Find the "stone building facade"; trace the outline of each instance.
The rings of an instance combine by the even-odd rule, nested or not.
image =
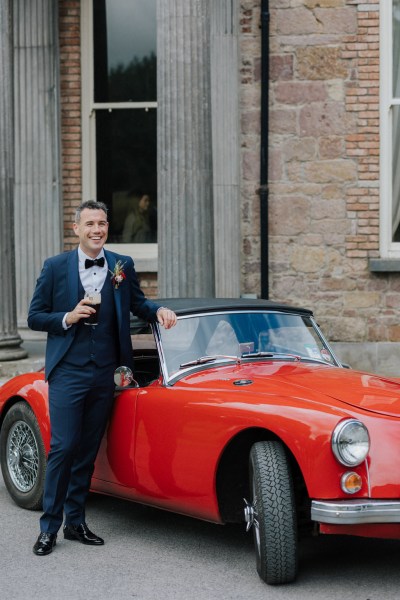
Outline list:
[[[213,228],[214,245],[206,259],[215,262],[215,295],[264,295],[262,273],[268,272],[268,297],[277,301],[310,307],[342,359],[354,366],[397,376],[400,353],[400,314],[398,298],[400,287],[400,246],[388,231],[391,210],[386,197],[394,195],[390,187],[393,137],[387,115],[391,110],[396,117],[396,100],[387,103],[387,64],[396,9],[400,9],[398,0],[222,0],[157,0],[158,14],[171,13],[169,20],[157,17],[157,40],[166,39],[163,29],[177,27],[168,31],[169,41],[181,33],[195,45],[198,36],[207,36],[190,49],[190,60],[184,55],[185,47],[172,49],[185,67],[192,61],[197,69],[202,60],[209,60],[209,72],[203,77],[204,93],[201,108],[211,120],[213,165],[212,180],[215,208],[198,223],[188,222],[179,229],[165,211],[161,227],[173,229],[173,238],[191,237],[181,229]],[[83,164],[85,155],[85,61],[87,8],[91,0],[59,0],[57,17],[59,76],[59,108],[62,247],[65,251],[76,246],[70,223],[86,189]],[[196,93],[196,68],[185,82],[171,61],[158,61],[158,92],[165,102],[164,87],[175,90],[175,103],[181,93],[200,103]],[[159,275],[174,258],[163,231],[162,262],[139,257],[137,263],[142,285],[148,295],[155,298],[159,290]],[[262,222],[260,171],[263,138],[267,140],[268,166],[268,225]],[[268,87],[268,124],[262,128],[261,97]],[[160,176],[163,150],[172,139],[158,139]],[[190,138],[189,149],[197,140],[187,123],[179,123]],[[225,273],[235,284],[229,289],[229,281],[217,287]],[[261,81],[267,60],[269,82]],[[183,135],[172,131],[174,123],[168,122],[168,135]],[[211,48],[208,59],[202,50],[209,41]],[[197,30],[189,29],[206,22],[208,29]],[[36,4],[50,5],[49,0],[33,0]],[[267,265],[261,248],[268,248]],[[185,263],[178,263],[177,270],[185,270]],[[23,299],[19,313],[24,313]],[[268,31],[264,26],[268,14]]]
[[[269,212],[270,296],[275,299],[312,308],[319,322],[343,359],[362,368],[394,374],[399,373],[399,299],[400,279],[397,260],[383,261],[380,244],[380,197],[382,193],[380,181],[380,35],[380,3],[357,0],[273,0],[269,4],[270,14]],[[241,79],[243,255],[243,278],[245,291],[258,291],[259,287],[259,207],[257,198],[260,127],[259,111],[260,61],[259,41],[260,1],[241,1]]]

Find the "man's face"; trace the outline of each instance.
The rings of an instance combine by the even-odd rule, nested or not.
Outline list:
[[[73,226],[75,234],[79,237],[80,245],[81,248],[84,253],[93,258],[97,256],[107,240],[108,232],[108,226],[107,215],[103,210],[97,209],[91,209],[85,208],[81,213],[80,219],[79,223],[74,223]]]

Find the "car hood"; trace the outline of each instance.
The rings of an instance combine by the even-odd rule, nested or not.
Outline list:
[[[313,367],[301,366],[288,379],[295,385],[307,388],[335,399],[348,405],[360,408],[367,411],[392,416],[400,416],[400,381],[390,380],[373,374],[326,366],[317,366]]]
[[[248,395],[251,391],[252,397],[256,393],[262,394],[266,393],[283,396],[288,396],[331,403],[333,399],[340,403],[359,408],[367,411],[396,417],[400,415],[400,382],[371,374],[332,366],[313,363],[275,362],[266,363],[262,362],[246,363],[231,368],[227,367],[211,370],[187,377],[186,381],[192,385],[200,384],[221,389],[234,384],[237,391],[241,390]]]

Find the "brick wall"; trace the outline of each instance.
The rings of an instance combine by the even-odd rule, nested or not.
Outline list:
[[[363,0],[270,0],[270,41],[269,197],[270,296],[275,300],[312,307],[331,341],[400,341],[399,313],[396,300],[400,285],[398,274],[372,274],[368,268],[368,259],[379,254],[379,2]],[[259,199],[257,193],[259,182],[260,22],[260,0],[242,0],[241,5],[241,64],[243,268],[244,291],[259,293]]]
[[[81,203],[82,189],[81,152],[81,93],[80,4],[80,0],[60,0],[59,5],[60,64],[61,110],[62,167],[62,177],[64,228],[64,249],[69,250],[76,247],[76,238],[72,229],[73,216],[77,206]]]

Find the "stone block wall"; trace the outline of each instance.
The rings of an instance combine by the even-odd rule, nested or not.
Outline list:
[[[368,260],[379,255],[379,2],[363,0],[270,0],[270,34],[269,203],[270,297],[275,300],[308,306],[313,310],[330,341],[364,344],[400,341],[400,315],[398,298],[400,273],[373,274],[369,271]],[[261,45],[260,0],[242,0],[241,5],[241,154],[242,158],[243,290],[260,294],[259,270],[259,212],[260,76]]]

